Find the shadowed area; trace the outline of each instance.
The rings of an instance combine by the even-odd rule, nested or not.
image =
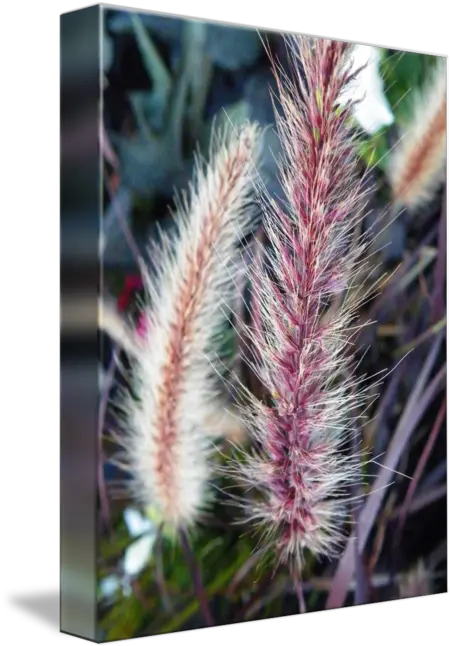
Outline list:
[[[50,592],[41,594],[17,596],[10,599],[10,603],[23,610],[28,614],[31,614],[41,619],[55,628],[59,630],[60,626],[60,597],[59,592]]]

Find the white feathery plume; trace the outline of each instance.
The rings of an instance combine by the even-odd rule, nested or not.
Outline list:
[[[124,432],[121,442],[125,456],[125,466],[132,474],[134,494],[140,502],[156,511],[165,525],[175,530],[183,530],[193,525],[205,507],[211,494],[209,490],[211,438],[217,435],[216,424],[222,425],[220,411],[230,418],[216,372],[220,369],[213,340],[226,320],[225,311],[234,309],[237,294],[233,279],[242,268],[238,241],[251,230],[253,209],[251,205],[259,129],[254,125],[246,125],[238,132],[226,131],[213,136],[209,164],[197,159],[194,181],[177,202],[176,233],[172,238],[164,234],[157,256],[156,275],[144,266],[142,270],[148,300],[142,312],[148,322],[147,330],[140,342],[142,349],[133,362],[132,395],[126,396]]]
[[[432,199],[445,177],[446,151],[446,111],[447,107],[446,90],[446,63],[438,64],[430,81],[421,91],[416,93],[410,120],[405,126],[399,144],[392,150],[390,165],[388,173],[392,188],[394,202],[399,205],[405,205],[412,210]]]

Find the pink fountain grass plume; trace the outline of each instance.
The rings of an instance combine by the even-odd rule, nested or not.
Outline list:
[[[301,563],[304,550],[308,549],[317,556],[334,556],[340,543],[349,500],[348,487],[357,481],[360,464],[349,448],[357,408],[365,398],[351,370],[352,339],[358,329],[353,322],[362,291],[351,284],[365,246],[361,239],[356,247],[352,242],[355,225],[361,217],[364,197],[362,183],[358,176],[353,137],[349,124],[352,102],[340,103],[339,97],[355,74],[351,64],[351,46],[342,42],[296,37],[290,40],[291,61],[296,78],[292,81],[279,70],[275,70],[280,98],[277,123],[284,154],[281,174],[286,203],[281,208],[263,193],[264,224],[271,250],[264,252],[265,262],[254,266],[251,275],[253,290],[254,326],[250,333],[254,350],[252,368],[271,396],[271,402],[262,402],[253,397],[247,415],[248,425],[256,447],[251,455],[241,455],[232,468],[254,494],[243,502],[257,529],[266,528],[260,541],[268,547],[274,546],[280,560]],[[341,298],[339,307],[331,311],[328,306],[337,297]]]
[[[142,270],[147,299],[142,309],[139,330],[139,351],[132,359],[132,395],[127,395],[124,407],[123,435],[120,439],[124,455],[124,466],[131,472],[133,493],[143,505],[151,508],[165,525],[176,531],[183,531],[192,527],[203,513],[212,494],[208,482],[211,475],[210,457],[217,424],[224,424],[219,414],[228,415],[220,381],[215,372],[219,370],[214,338],[226,321],[226,311],[234,309],[236,295],[232,278],[240,266],[239,240],[251,231],[253,178],[258,144],[258,127],[248,124],[238,132],[228,131],[214,137],[209,162],[197,161],[195,178],[187,194],[183,194],[177,202],[175,237],[164,235],[151,259],[156,268],[156,276],[144,266]]]

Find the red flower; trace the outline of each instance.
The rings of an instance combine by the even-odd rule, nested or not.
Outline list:
[[[142,279],[140,275],[126,275],[124,287],[122,291],[117,300],[117,308],[119,312],[123,312],[128,308],[133,297],[136,291],[142,289],[143,283]]]

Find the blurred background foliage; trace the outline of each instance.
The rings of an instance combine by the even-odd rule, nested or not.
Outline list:
[[[145,253],[149,238],[157,238],[159,229],[170,228],[174,190],[183,191],[192,175],[194,150],[207,155],[212,124],[230,121],[236,125],[248,118],[265,125],[261,174],[272,195],[279,197],[276,160],[279,153],[271,96],[275,87],[263,41],[284,65],[287,50],[280,34],[176,18],[104,9],[104,124],[102,136],[104,160],[104,292],[117,301],[118,310],[132,313],[141,290],[129,288],[130,277],[138,274],[137,257]],[[396,269],[391,280],[383,284],[377,297],[361,312],[362,319],[377,320],[360,337],[360,374],[393,369],[412,347],[416,348],[374,393],[378,398],[362,431],[362,443],[375,456],[384,455],[398,439],[397,431],[407,410],[410,431],[397,469],[411,477],[421,465],[420,479],[406,507],[402,507],[411,481],[395,473],[361,557],[357,576],[344,596],[346,605],[442,591],[446,590],[446,481],[445,386],[439,376],[445,368],[445,307],[443,303],[445,276],[445,197],[441,191],[434,202],[413,215],[405,210],[382,231],[380,227],[377,246],[387,245],[374,258],[380,273]],[[179,543],[162,531],[151,510],[138,509],[126,495],[126,476],[108,460],[115,450],[109,433],[116,430],[113,403],[102,414],[102,477],[99,483],[98,595],[99,640],[112,640],[205,626],[202,602],[206,599],[215,625],[286,615],[298,612],[297,596],[288,569],[259,558],[259,537],[238,524],[241,512],[226,497],[230,484],[216,477],[217,500],[201,527],[192,536],[190,557]],[[437,60],[433,56],[382,49],[378,66],[392,119],[368,133],[355,120],[355,127],[361,129],[361,155],[375,192],[365,227],[375,226],[376,216],[389,207],[389,188],[384,171],[400,127],[407,121],[413,92],[422,85]],[[337,564],[307,559],[302,576],[307,612],[325,608]],[[128,367],[124,356],[117,362],[117,349],[103,339],[102,402],[113,401],[117,387],[125,383]],[[218,351],[234,357],[238,346],[234,331],[228,327],[218,341]],[[373,462],[366,467],[366,492],[380,467]],[[200,587],[194,584],[195,569],[203,581]],[[416,390],[419,375],[423,376],[422,390]],[[427,360],[432,365],[425,375],[422,368]],[[222,460],[232,447],[224,443]]]
[[[436,65],[437,57],[430,55],[424,55],[411,52],[403,52],[383,49],[379,69],[384,85],[384,93],[394,117],[396,128],[406,124],[411,114],[411,100],[415,91],[422,88],[431,71]],[[386,126],[362,142],[360,153],[369,167],[379,167],[382,172],[386,170],[393,133]]]

